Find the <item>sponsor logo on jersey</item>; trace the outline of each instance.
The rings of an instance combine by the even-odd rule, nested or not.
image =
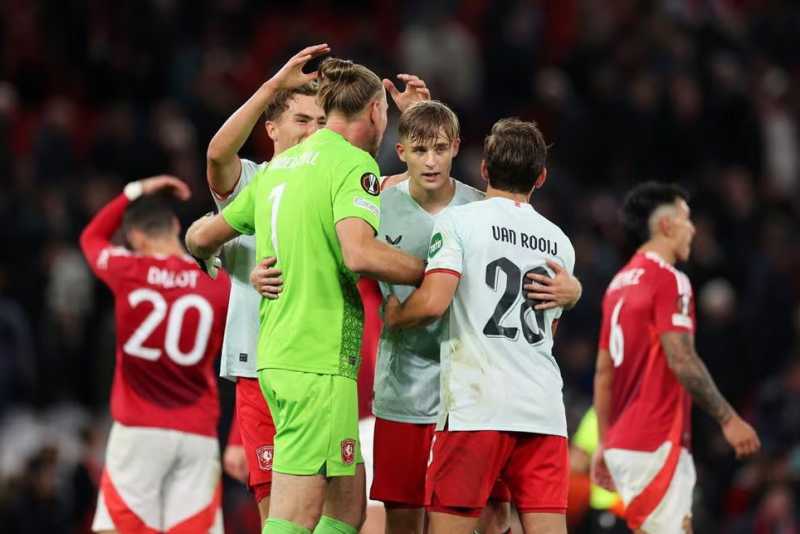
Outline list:
[[[274,447],[270,445],[266,446],[263,446],[256,449],[256,454],[258,461],[259,465],[259,469],[263,471],[271,471],[274,453]]]
[[[379,196],[380,192],[380,180],[375,174],[371,173],[364,173],[361,178],[361,185],[365,192],[373,196]]]
[[[438,232],[432,236],[428,256],[429,258],[433,258],[441,249],[443,245],[443,238],[441,233]]]
[[[354,439],[347,438],[341,441],[341,454],[342,462],[347,465],[353,464],[355,457],[355,448],[356,444]]]
[[[392,245],[398,245],[402,239],[403,235],[400,235],[393,239],[387,233],[385,236],[387,242]]]

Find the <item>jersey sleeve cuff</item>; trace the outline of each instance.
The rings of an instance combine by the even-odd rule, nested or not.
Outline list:
[[[461,273],[453,269],[440,267],[438,268],[434,268],[430,269],[425,272],[425,276],[432,274],[438,273],[449,274],[455,276],[460,279],[462,275]]]

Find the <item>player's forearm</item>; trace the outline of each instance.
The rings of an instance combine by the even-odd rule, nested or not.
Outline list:
[[[418,327],[426,325],[440,318],[446,309],[440,309],[435,305],[433,297],[428,291],[421,289],[413,292],[406,301],[401,304],[390,313],[385,314],[384,319],[386,326],[393,329],[397,328],[401,329]]]
[[[689,334],[684,332],[669,332],[661,335],[661,342],[667,357],[669,366],[678,380],[687,390],[694,401],[720,424],[727,422],[736,413],[720,392],[702,360],[698,356],[695,350],[693,337]]]
[[[597,417],[599,442],[602,444],[605,438],[611,413],[612,386],[613,382],[613,368],[610,364],[610,357],[607,352],[603,355],[602,350],[598,357],[598,362],[594,379],[594,390],[593,403]]]
[[[239,235],[225,220],[220,214],[210,216],[205,216],[195,221],[189,228],[186,234],[185,243],[188,251],[197,258],[203,259],[207,259],[211,257],[228,241]]]
[[[100,210],[93,218],[80,235],[80,246],[86,258],[90,260],[90,264],[93,264],[92,259],[99,254],[100,250],[110,245],[111,240],[114,234],[121,225],[125,210],[129,202],[128,198],[124,194],[120,194]]]
[[[365,276],[381,281],[394,284],[418,286],[424,275],[424,262],[420,259],[398,250],[374,238],[368,238],[364,243],[349,259],[349,268],[360,275]]]
[[[582,295],[582,285],[579,279],[573,275],[570,275],[570,280],[572,284],[574,293],[573,291],[571,298],[564,306],[564,309],[569,310],[575,307]]]
[[[207,152],[207,174],[210,186],[217,194],[225,194],[230,192],[235,186],[241,171],[241,164],[238,153],[247,140],[265,108],[275,93],[273,86],[267,82],[262,85],[247,101],[230,116],[210,141]]]

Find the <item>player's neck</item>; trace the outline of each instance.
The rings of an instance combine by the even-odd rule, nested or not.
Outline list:
[[[676,255],[671,244],[662,239],[655,237],[647,242],[638,249],[638,252],[643,253],[651,252],[656,254],[666,262],[672,265],[676,263],[677,259]]]
[[[512,200],[516,202],[525,204],[529,202],[530,197],[530,193],[518,193],[506,191],[494,188],[490,185],[487,185],[486,194],[486,198],[504,198]]]
[[[149,239],[145,242],[141,244],[137,250],[138,253],[148,256],[167,256],[172,255],[179,256],[187,254],[178,239],[170,237],[168,238],[163,238]]]
[[[451,176],[448,181],[440,188],[433,190],[428,190],[422,187],[414,180],[409,177],[409,192],[411,196],[423,210],[434,215],[441,211],[449,205],[453,198],[455,193],[455,182]]]
[[[372,146],[373,138],[366,122],[358,119],[350,121],[343,117],[338,115],[332,115],[327,118],[326,128],[339,134],[353,145],[368,152],[372,150]]]

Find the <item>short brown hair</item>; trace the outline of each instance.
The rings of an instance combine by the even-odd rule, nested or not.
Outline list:
[[[275,121],[289,108],[289,100],[297,95],[312,96],[317,96],[319,85],[316,79],[312,81],[295,88],[278,90],[264,110],[264,117],[266,121]]]
[[[460,133],[459,121],[455,113],[444,103],[434,100],[417,102],[405,110],[401,115],[398,130],[400,139],[406,139],[414,142],[425,143],[434,142],[442,130],[451,143],[458,138]]]
[[[319,90],[317,98],[326,115],[333,111],[337,111],[349,118],[361,112],[384,88],[381,80],[376,74],[366,67],[348,60],[329,57],[322,61],[318,70]]]
[[[545,167],[548,148],[540,131],[535,122],[522,121],[516,118],[505,118],[496,122],[484,142],[484,157],[487,167],[489,182],[493,188],[516,193],[526,193],[530,191]]]

